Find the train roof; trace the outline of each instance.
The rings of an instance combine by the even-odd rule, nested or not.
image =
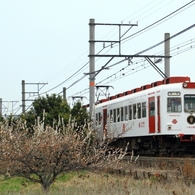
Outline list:
[[[182,83],[186,82],[190,82],[190,77],[186,76],[187,77],[173,77],[165,78],[165,79],[153,82],[154,83],[144,85],[130,90],[117,94],[104,99],[99,100],[99,102],[95,104],[98,106],[103,106],[104,102],[108,103],[108,101],[117,99],[123,97],[124,97],[130,94],[136,94],[138,92],[145,91],[145,90],[153,88],[159,86],[164,86],[170,84]]]

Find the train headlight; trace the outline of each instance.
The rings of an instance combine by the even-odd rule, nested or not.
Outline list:
[[[183,88],[186,88],[188,84],[185,82],[183,84]]]
[[[172,129],[172,125],[170,124],[167,125],[167,130],[171,130]]]

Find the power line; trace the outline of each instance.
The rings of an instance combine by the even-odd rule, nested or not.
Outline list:
[[[194,0],[188,3],[171,13],[157,21],[148,26],[141,30],[127,37],[126,37],[120,41],[123,41],[130,38],[131,37],[136,35],[137,34],[142,33],[140,32],[144,31],[152,26],[153,26],[158,23],[174,14],[179,11],[193,2],[194,2]],[[87,66],[89,62],[88,62],[78,70],[72,75],[65,80],[54,87],[40,94],[41,95],[51,91],[55,89],[63,84],[72,78],[77,74],[85,67],[86,67],[86,64]],[[148,50],[153,48],[159,45],[160,44],[161,44],[165,41],[163,41],[161,42],[156,45],[152,46],[152,47],[147,49],[140,52],[139,51],[139,55],[141,52],[149,51]],[[86,76],[84,76],[82,77],[69,86],[68,88],[72,87],[74,85],[84,78]],[[120,61],[110,66],[109,67],[122,63],[123,61],[127,61],[125,60],[127,59]],[[100,51],[101,52],[104,48]]]
[[[125,70],[125,69],[131,67],[128,65],[122,68],[117,72],[116,72],[108,77],[104,79],[97,83],[98,84],[104,83],[104,84],[108,84],[116,81],[120,79],[140,71],[145,69],[151,67],[150,65],[144,65],[136,66],[140,63],[145,63],[144,60],[138,60],[134,62],[131,65],[132,69],[128,71],[124,74],[126,75],[120,73]],[[192,45],[187,48],[185,48],[179,52],[172,53],[171,56],[175,56],[188,51],[195,48],[195,45]],[[195,41],[189,42],[188,44],[184,44],[189,41],[185,41],[184,43],[178,44],[172,47],[173,49],[169,50],[171,51],[175,51],[173,50],[179,49],[184,46],[188,45],[195,42]],[[79,94],[85,95],[90,90],[87,88],[79,92],[74,95]],[[113,77],[115,77],[114,79],[107,81],[109,82],[103,83],[107,80]],[[182,46],[180,47],[177,46],[181,45],[182,44]],[[137,67],[132,67],[133,65]],[[115,76],[118,74],[119,74],[119,76]],[[157,53],[161,53],[163,52],[159,52]],[[130,72],[129,73],[129,74],[126,73]],[[193,40],[195,39],[190,39]],[[132,72],[133,71],[135,72]]]
[[[182,34],[191,29],[195,27],[195,24],[194,24],[189,27],[177,33],[169,38],[170,39],[164,40],[152,46],[137,53],[134,55],[138,55],[150,50],[160,45],[161,43],[162,45],[165,41],[170,40],[180,35],[181,34]],[[111,65],[106,68],[110,68],[119,64],[127,60],[128,59],[124,59]]]
[[[167,15],[159,20],[158,20],[155,22],[142,29],[139,31],[138,31],[135,33],[121,40],[122,41],[123,41],[133,36],[135,36],[135,35],[140,33],[151,27],[167,18],[181,10],[187,6],[194,2],[194,0],[192,0],[192,1],[179,8],[171,13]]]
[[[171,16],[179,11],[180,11],[184,8],[188,9],[186,7],[190,4],[194,2],[194,0],[190,2],[179,8],[173,12],[172,12],[159,20],[158,20],[155,22],[147,26],[139,31],[138,31],[135,33],[129,36],[124,38],[125,39],[121,39],[121,44],[123,41],[123,43],[127,41],[132,37],[136,37],[134,36],[137,35],[141,33],[145,33],[143,32],[146,31],[148,28],[148,30],[153,26],[161,22],[165,19],[167,19]],[[112,45],[114,48],[114,45],[116,45],[117,47],[118,43],[113,43]],[[109,47],[110,47],[110,45],[109,45],[104,48]]]

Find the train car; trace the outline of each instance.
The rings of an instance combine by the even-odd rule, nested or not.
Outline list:
[[[115,140],[113,143],[119,147],[126,147],[128,142],[128,149],[138,151],[142,153],[169,154],[195,153],[195,119],[194,115],[195,111],[195,82],[191,82],[189,77],[171,77],[124,92],[99,101],[95,107],[96,125],[96,129],[98,136],[106,139]]]

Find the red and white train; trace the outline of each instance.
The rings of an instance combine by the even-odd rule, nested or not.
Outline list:
[[[191,82],[189,77],[171,77],[133,89],[99,101],[95,106],[96,128],[99,136],[108,138],[109,140],[115,138],[117,146],[124,147],[128,144],[129,150],[141,151],[143,153],[151,153],[151,152],[160,154],[181,153],[194,153],[195,151],[195,82]]]

